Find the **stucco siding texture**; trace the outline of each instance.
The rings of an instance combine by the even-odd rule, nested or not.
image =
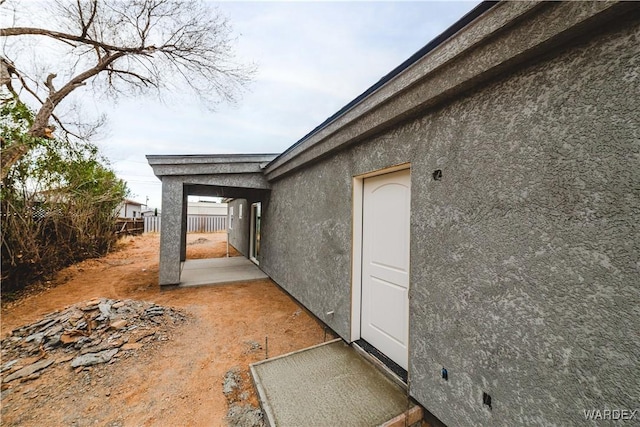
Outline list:
[[[351,180],[349,159],[342,155],[308,168],[305,172],[277,182],[277,191],[272,191],[270,201],[263,213],[263,221],[261,267],[267,274],[343,337],[347,337],[350,323],[351,215]],[[334,319],[328,319],[324,314],[329,311],[335,311]]]
[[[229,232],[228,236],[229,244],[235,248],[244,256],[248,258],[249,256],[250,215],[249,206],[247,200],[243,199],[234,199],[228,203],[227,216],[228,214],[228,224],[231,224],[232,210],[233,212],[233,228],[228,230]],[[240,217],[240,212],[242,208],[242,217]]]
[[[161,244],[159,270],[159,280],[161,285],[177,285],[180,281],[180,263],[186,259],[186,196],[183,183],[179,180],[172,177],[164,177],[162,180],[162,210],[164,219],[161,223],[161,232],[160,234]]]
[[[350,340],[353,176],[410,161],[412,186],[409,385],[412,396],[447,425],[584,425],[586,409],[640,409],[640,26],[636,20],[616,23],[587,39],[573,40],[570,45],[489,82],[410,121],[271,183],[271,200],[264,212],[261,269],[344,338]],[[492,395],[492,409],[483,404],[482,392]],[[449,370],[449,381],[440,378],[443,366]],[[442,180],[434,181],[431,174],[442,169]]]
[[[420,154],[413,157],[412,266],[410,369],[414,395],[448,425],[580,425],[586,422],[583,410],[602,409],[638,409],[640,394],[640,152],[640,55],[637,22],[617,32],[606,34],[490,86],[423,119],[417,127],[424,130]],[[442,182],[425,179],[435,168],[443,171]],[[492,395],[492,410],[482,404],[482,392]],[[440,368],[449,369],[449,382],[440,379]],[[411,139],[400,132],[395,136],[398,141]],[[454,410],[463,402],[464,410]]]

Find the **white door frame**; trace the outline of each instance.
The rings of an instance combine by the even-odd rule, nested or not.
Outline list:
[[[362,288],[362,248],[363,226],[363,208],[364,186],[364,180],[368,178],[408,169],[410,169],[410,162],[397,165],[353,177],[353,205],[352,212],[353,216],[352,221],[353,226],[352,231],[352,272],[351,295],[352,299],[351,308],[351,343],[361,338],[361,310]]]
[[[258,266],[260,261],[254,256],[255,246],[255,236],[256,214],[256,209],[253,208],[260,206],[261,210],[261,202],[257,202],[250,205],[250,232],[249,259]]]

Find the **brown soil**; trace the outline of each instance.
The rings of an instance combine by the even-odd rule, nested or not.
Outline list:
[[[73,370],[65,363],[51,365],[37,378],[22,382],[16,381],[3,385],[2,410],[2,425],[39,426],[45,425],[158,426],[180,425],[209,426],[227,425],[228,404],[221,389],[225,374],[235,367],[239,368],[246,403],[257,406],[257,399],[249,377],[248,364],[268,358],[317,344],[332,337],[326,336],[321,325],[270,280],[207,287],[162,289],[158,285],[158,259],[159,237],[156,233],[141,236],[124,238],[116,251],[102,258],[83,261],[62,271],[48,288],[21,297],[18,301],[3,303],[1,330],[3,339],[15,328],[35,322],[50,312],[97,298],[142,300],[185,311],[189,319],[169,332],[166,341],[154,342],[125,357],[119,357],[114,363]],[[193,234],[188,236],[187,259],[226,256],[226,234],[212,234]],[[238,254],[231,247],[231,255]],[[268,336],[268,350],[264,345]]]

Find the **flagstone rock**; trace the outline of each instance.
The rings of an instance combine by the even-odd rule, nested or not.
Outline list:
[[[126,355],[142,350],[151,342],[167,339],[167,328],[184,322],[188,317],[181,311],[147,302],[131,300],[114,300],[102,298],[78,304],[48,314],[33,324],[23,326],[10,332],[8,336],[0,341],[3,360],[9,360],[0,367],[3,378],[3,390],[18,383],[39,377],[52,364],[60,365],[68,363],[79,372],[97,364],[114,363],[121,348],[127,351]]]
[[[37,344],[41,343],[44,337],[44,332],[40,332],[27,336],[24,341],[27,343],[32,342],[32,341],[36,343]]]
[[[4,372],[10,369],[18,362],[19,362],[19,359],[14,359],[4,364],[0,370],[0,372]]]
[[[68,362],[74,359],[75,358],[73,355],[69,355],[67,356],[63,356],[57,359],[56,362],[57,364]]]
[[[25,377],[27,377],[42,369],[46,368],[54,363],[55,359],[45,359],[38,362],[34,363],[19,370],[11,374],[4,379],[3,382],[8,382]]]
[[[110,328],[115,329],[122,329],[126,327],[128,322],[126,320],[122,319],[111,322],[110,327]]]
[[[112,305],[110,303],[106,302],[104,303],[100,303],[98,306],[99,309],[101,314],[106,318],[110,318],[111,316],[111,309]]]
[[[71,363],[71,367],[74,368],[82,366],[89,366],[98,364],[105,363],[111,360],[114,355],[120,350],[116,348],[116,349],[107,350],[97,353],[90,353],[78,356]]]

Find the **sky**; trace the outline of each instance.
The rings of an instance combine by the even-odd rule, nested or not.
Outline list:
[[[478,1],[395,1],[391,2],[337,1],[310,2],[306,1],[262,1],[246,2],[208,2],[228,18],[237,37],[235,45],[237,59],[241,62],[255,64],[258,70],[252,82],[234,105],[221,104],[213,112],[195,100],[171,101],[170,97],[161,102],[154,97],[122,98],[116,103],[99,103],[94,107],[107,115],[108,123],[102,135],[96,142],[119,177],[127,181],[131,199],[147,204],[151,209],[161,207],[161,184],[144,157],[148,154],[190,154],[281,153],[330,116],[367,89],[477,5]]]

